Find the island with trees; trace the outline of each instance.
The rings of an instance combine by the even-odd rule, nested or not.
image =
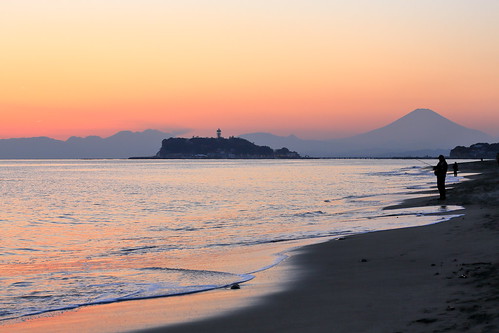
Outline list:
[[[163,140],[161,148],[154,158],[167,159],[271,159],[280,158],[293,159],[302,158],[299,154],[286,148],[274,150],[267,146],[259,146],[242,138],[234,137],[224,138],[220,136],[216,138],[194,137],[189,139],[185,138],[169,138]]]

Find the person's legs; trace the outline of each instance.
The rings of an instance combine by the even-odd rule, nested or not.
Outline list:
[[[445,181],[445,177],[437,177],[437,185],[440,196],[440,199],[444,200],[445,199],[446,199]]]

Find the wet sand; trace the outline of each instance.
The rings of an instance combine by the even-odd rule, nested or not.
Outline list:
[[[446,222],[426,226],[369,233],[304,247],[293,252],[291,257],[276,268],[257,274],[256,279],[242,285],[240,290],[219,290],[182,297],[175,297],[92,306],[27,321],[12,325],[0,326],[2,332],[118,332],[338,332],[499,332],[499,208],[499,169],[495,161],[460,165],[461,172],[482,173],[450,189],[446,202],[437,201],[436,188],[428,192],[428,196],[407,201],[397,207],[416,207],[432,205],[461,205],[466,207],[462,216]]]

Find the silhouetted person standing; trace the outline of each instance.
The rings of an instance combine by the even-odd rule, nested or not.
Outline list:
[[[457,177],[458,171],[458,166],[457,162],[454,162],[453,167],[454,177]]]
[[[440,196],[440,200],[445,200],[446,198],[445,181],[446,174],[448,170],[448,165],[443,155],[440,155],[438,164],[434,167],[434,173],[437,177],[437,186]]]

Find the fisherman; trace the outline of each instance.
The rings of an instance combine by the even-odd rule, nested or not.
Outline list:
[[[439,200],[445,200],[446,198],[445,181],[446,174],[448,170],[448,165],[443,154],[438,157],[439,161],[438,163],[434,168],[434,173],[437,177],[437,186],[440,196]]]
[[[453,167],[454,177],[457,177],[458,171],[458,166],[457,162],[454,162]]]

